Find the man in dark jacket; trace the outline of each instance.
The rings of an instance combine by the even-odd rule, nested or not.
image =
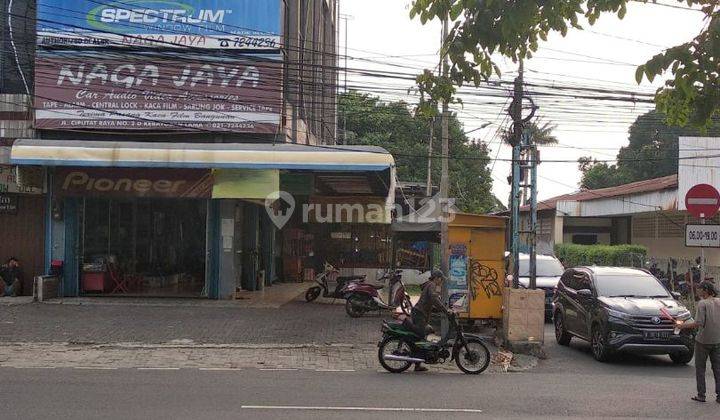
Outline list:
[[[0,296],[18,296],[21,290],[20,290],[23,278],[23,274],[20,268],[19,261],[16,257],[11,257],[0,271]]]
[[[424,338],[427,334],[428,323],[433,310],[441,311],[447,314],[449,311],[440,298],[436,290],[442,287],[445,277],[441,270],[433,270],[429,280],[422,285],[422,290],[419,301],[413,307],[411,311],[412,328],[416,335]],[[417,372],[427,371],[427,368],[416,362],[414,370]]]

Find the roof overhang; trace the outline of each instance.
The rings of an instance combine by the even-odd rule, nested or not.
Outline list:
[[[658,211],[673,211],[677,210],[678,188],[665,189],[667,190],[647,192],[614,197],[601,198],[585,201],[563,200],[558,201],[556,207],[557,211],[557,215],[571,217],[596,217],[619,216]]]
[[[394,167],[394,159],[385,149],[369,146],[311,146],[294,144],[248,143],[244,144],[208,143],[113,142],[28,139],[16,140],[12,148],[10,160],[12,164],[25,165],[94,167],[130,167],[273,169],[357,172],[382,171]]]

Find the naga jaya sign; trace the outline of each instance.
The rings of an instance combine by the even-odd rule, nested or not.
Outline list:
[[[160,58],[149,53],[118,54],[110,58],[97,54],[54,53],[41,53],[35,59],[35,128],[44,129],[142,130],[234,132],[266,134],[277,132],[281,120],[282,96],[282,62],[273,55],[247,56],[242,59],[202,59],[190,60],[191,54],[186,54],[187,59],[173,58]]]

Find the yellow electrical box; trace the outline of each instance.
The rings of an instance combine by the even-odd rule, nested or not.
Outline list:
[[[505,266],[504,255],[506,248],[506,217],[458,213],[448,225],[449,234],[448,291],[451,303],[465,295],[465,307],[467,312],[461,316],[470,319],[502,319],[503,292],[505,285]]]

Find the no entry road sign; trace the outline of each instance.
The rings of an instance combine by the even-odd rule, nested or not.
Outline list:
[[[706,184],[697,184],[688,190],[685,199],[686,209],[694,216],[700,218],[711,218],[717,213],[720,208],[720,193],[713,186]]]

